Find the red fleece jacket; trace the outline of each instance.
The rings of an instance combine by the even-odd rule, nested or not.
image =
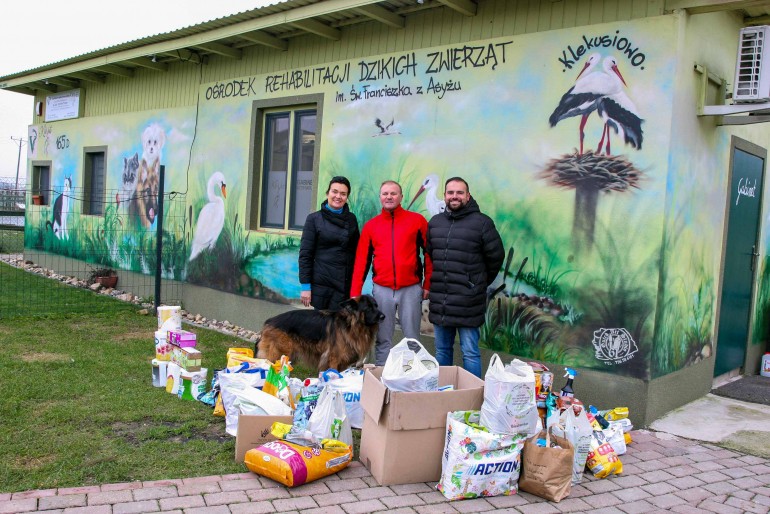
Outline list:
[[[351,289],[351,297],[360,295],[370,266],[372,266],[372,279],[375,284],[395,290],[423,282],[423,289],[429,289],[432,270],[432,263],[425,250],[427,238],[427,221],[422,215],[405,210],[400,205],[392,212],[383,209],[381,213],[367,222],[363,228],[357,249]],[[421,260],[420,252],[425,260],[424,267]]]

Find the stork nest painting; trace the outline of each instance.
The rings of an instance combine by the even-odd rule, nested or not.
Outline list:
[[[565,155],[560,158],[551,160],[540,174],[540,178],[544,179],[550,184],[558,187],[576,189],[584,187],[606,192],[615,191],[621,192],[634,188],[639,188],[639,183],[642,177],[642,172],[635,168],[633,164],[624,157],[617,155],[600,155],[589,151],[581,155],[577,153]]]
[[[642,177],[642,172],[635,168],[633,164],[624,157],[616,155],[602,155],[590,151],[581,154],[577,152],[551,160],[539,174],[539,178],[546,180],[550,185],[562,188],[575,190],[575,199],[572,234],[573,248],[578,253],[589,249],[593,246],[597,207],[599,199],[599,193],[624,192],[632,188],[638,188]]]

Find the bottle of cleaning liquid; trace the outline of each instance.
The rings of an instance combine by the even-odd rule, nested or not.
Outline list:
[[[566,372],[564,376],[567,380],[566,384],[561,389],[559,399],[559,408],[563,410],[571,406],[574,398],[573,382],[577,372],[571,368],[565,368]]]

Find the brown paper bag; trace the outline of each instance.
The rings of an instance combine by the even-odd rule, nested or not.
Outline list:
[[[549,439],[557,444],[562,448],[541,447],[536,444],[538,438],[546,439],[546,432],[542,431],[536,436],[525,441],[522,456],[522,465],[519,482],[519,489],[551,501],[557,502],[569,495],[571,488],[572,471],[574,455],[574,447],[568,440],[551,434]]]

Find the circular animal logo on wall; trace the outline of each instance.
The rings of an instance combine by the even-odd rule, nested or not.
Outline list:
[[[625,328],[603,328],[594,332],[592,343],[596,352],[595,357],[609,365],[623,363],[631,359],[638,350],[637,345],[629,333]]]

